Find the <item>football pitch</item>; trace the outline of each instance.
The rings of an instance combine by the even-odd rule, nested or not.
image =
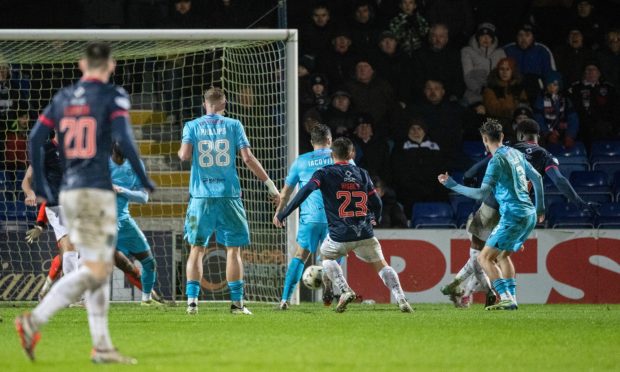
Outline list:
[[[85,310],[73,308],[61,311],[44,330],[36,351],[37,362],[30,363],[19,346],[12,319],[28,307],[12,307],[0,303],[0,371],[69,371],[104,370],[153,371],[254,371],[258,370],[281,371],[318,370],[349,371],[468,370],[581,371],[620,370],[620,305],[522,305],[517,312],[485,312],[478,303],[468,309],[457,309],[445,304],[416,304],[415,314],[401,314],[395,305],[372,305],[352,304],[347,312],[339,315],[319,304],[303,304],[285,312],[275,311],[273,305],[248,304],[255,316],[231,316],[226,303],[201,304],[199,314],[192,316],[186,315],[184,306],[153,309],[131,304],[113,304],[110,313],[110,323],[113,341],[121,351],[138,359],[138,366],[94,366],[89,361],[90,341]]]

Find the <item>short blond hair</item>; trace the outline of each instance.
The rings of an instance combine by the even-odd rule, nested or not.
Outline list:
[[[216,105],[222,103],[226,100],[226,97],[222,89],[218,87],[212,87],[207,90],[206,90],[204,94],[204,101],[211,105]]]

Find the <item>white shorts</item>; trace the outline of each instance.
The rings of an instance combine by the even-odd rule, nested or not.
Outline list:
[[[66,227],[64,225],[64,219],[62,215],[62,208],[59,206],[55,206],[51,207],[46,207],[45,210],[46,216],[49,224],[52,228],[54,232],[57,241],[59,241],[68,234]]]
[[[81,259],[88,261],[107,262],[112,262],[117,236],[117,217],[116,194],[112,191],[90,188],[84,188],[60,192],[60,204],[71,243],[75,245],[79,252]]]
[[[487,241],[492,231],[499,224],[500,215],[498,211],[490,207],[486,204],[482,203],[478,210],[471,214],[468,219],[466,227],[467,232],[483,241]]]
[[[321,254],[324,258],[335,259],[343,256],[347,256],[349,252],[354,251],[357,257],[361,260],[368,263],[378,262],[384,259],[380,244],[376,237],[352,242],[335,242],[328,236],[323,242],[320,249]]]

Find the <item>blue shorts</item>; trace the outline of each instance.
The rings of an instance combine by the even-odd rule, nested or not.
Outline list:
[[[144,235],[133,218],[127,218],[117,221],[118,230],[117,247],[116,245],[117,250],[128,256],[133,254],[137,254],[149,251],[150,247]]]
[[[306,250],[310,251],[310,253],[315,253],[317,249],[321,244],[326,237],[328,232],[328,227],[327,223],[300,223],[296,240],[300,247]]]
[[[216,234],[216,242],[227,247],[245,246],[250,244],[250,237],[246,214],[240,198],[220,197],[222,198],[191,198],[188,206],[184,228],[186,241],[192,245],[205,247],[208,245],[210,236],[215,232]]]
[[[535,227],[537,220],[537,214],[533,214],[525,217],[501,216],[499,223],[493,230],[486,243],[486,245],[503,251],[509,251],[513,252],[518,251]]]

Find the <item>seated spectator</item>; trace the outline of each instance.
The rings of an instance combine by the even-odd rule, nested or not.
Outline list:
[[[312,109],[304,113],[304,114],[300,123],[299,138],[298,136],[299,144],[299,153],[302,154],[308,152],[313,151],[313,147],[311,143],[311,132],[313,128],[317,125],[321,123],[321,116],[316,110]]]
[[[464,168],[463,159],[460,155],[462,146],[463,124],[463,119],[465,115],[465,109],[456,103],[447,100],[445,90],[441,81],[431,79],[426,82],[424,90],[425,100],[419,104],[414,105],[410,111],[410,117],[420,118],[425,124],[425,132],[433,139],[434,139],[445,152],[445,156],[449,166],[448,168]]]
[[[353,45],[356,51],[361,52],[365,52],[373,49],[377,42],[380,32],[377,22],[374,9],[371,0],[358,0],[354,6],[352,20],[349,25],[349,29],[351,33],[351,37]]]
[[[382,215],[375,228],[407,228],[407,218],[404,212],[403,206],[399,203],[398,203],[395,191],[386,184],[386,182],[379,178],[375,178],[373,181],[377,194],[381,197],[382,203]]]
[[[331,43],[332,48],[328,51],[322,54],[319,59],[318,70],[326,73],[331,85],[336,87],[341,86],[352,77],[354,65],[357,61],[358,57],[352,52],[351,48],[352,44],[349,32],[341,29],[337,31],[333,34]]]
[[[606,47],[600,50],[597,54],[597,59],[600,64],[600,70],[607,81],[616,87],[620,87],[620,27],[609,31],[606,35]]]
[[[592,50],[584,45],[584,39],[582,31],[577,27],[571,27],[568,36],[566,44],[557,47],[554,51],[554,57],[557,63],[557,70],[563,75],[565,86],[567,86],[576,81],[581,79],[583,68],[585,62],[593,59],[594,54]]]
[[[577,0],[569,24],[574,25],[581,30],[584,38],[584,44],[594,49],[598,49],[603,41],[603,31],[607,28],[603,20],[597,14],[595,5],[593,0]]]
[[[509,44],[503,48],[507,56],[517,62],[518,71],[522,74],[523,82],[527,96],[531,104],[533,99],[537,96],[540,90],[540,80],[556,69],[554,59],[548,47],[543,44],[535,42],[534,27],[527,23],[522,25],[519,29],[516,37],[517,41]]]
[[[17,119],[12,124],[6,136],[4,163],[6,169],[15,170],[25,170],[28,166],[28,161],[27,146],[30,123],[29,111],[21,111],[17,113]]]
[[[357,119],[357,126],[354,133],[353,140],[356,151],[356,156],[355,161],[357,165],[367,170],[371,177],[376,176],[386,179],[390,176],[389,172],[390,154],[389,145],[384,139],[374,136],[373,129],[373,121],[371,116],[366,114],[361,114]]]
[[[375,72],[373,66],[373,62],[368,58],[361,58],[357,63],[355,69],[355,78],[344,85],[346,89],[351,95],[351,100],[355,108],[361,113],[369,114],[375,121],[375,134],[383,137],[391,135],[391,118],[396,110],[397,102],[392,88],[387,81],[375,76]]]
[[[334,137],[351,137],[355,128],[358,115],[354,111],[351,106],[350,94],[344,90],[339,90],[332,95],[330,107],[324,115],[323,123],[329,127]]]
[[[480,141],[480,134],[479,129],[487,118],[486,109],[482,102],[478,102],[468,106],[463,121],[463,140],[470,141]]]
[[[544,82],[545,90],[537,97],[534,107],[534,118],[538,123],[540,127],[542,136],[548,144],[561,144],[568,148],[573,146],[579,130],[579,120],[570,99],[561,92],[562,84],[562,77],[558,72],[552,71],[545,77]]]
[[[532,109],[526,104],[520,104],[515,110],[513,114],[513,118],[512,123],[508,130],[504,127],[505,140],[511,143],[515,143],[519,141],[516,137],[517,126],[523,121],[527,119],[534,119],[534,115]]]
[[[319,2],[312,8],[311,19],[309,23],[301,27],[299,34],[299,42],[301,54],[310,54],[316,56],[320,55],[324,51],[329,49],[331,39],[333,32],[333,28],[331,22],[330,11],[327,3]]]
[[[449,168],[438,143],[432,141],[427,134],[426,125],[421,119],[410,119],[407,138],[396,145],[391,158],[392,180],[399,202],[403,205],[407,217],[411,218],[412,207],[415,202],[432,201],[447,201],[447,189],[436,187],[434,182],[437,174],[444,172]]]
[[[461,51],[461,59],[464,81],[466,86],[466,90],[463,98],[467,106],[482,101],[482,90],[486,86],[489,74],[491,70],[501,59],[506,57],[502,48],[498,47],[498,41],[496,35],[496,29],[494,25],[490,23],[483,23],[478,26],[476,34],[470,38],[468,46],[464,47]]]
[[[300,93],[300,102],[301,110],[304,112],[312,108],[316,109],[321,115],[328,110],[330,104],[330,100],[328,92],[328,83],[324,74],[312,74],[309,79],[310,91],[304,92],[302,96]]]
[[[474,31],[476,24],[474,18],[472,3],[470,0],[435,0],[426,2],[424,13],[427,19],[430,24],[444,24],[450,31],[450,44],[455,48],[459,49],[465,45]]]
[[[420,13],[417,5],[416,0],[400,0],[399,7],[400,11],[398,15],[390,20],[388,28],[396,37],[402,49],[407,55],[412,56],[413,52],[422,47],[424,39],[428,33],[429,29],[428,23]]]
[[[200,16],[192,5],[192,0],[174,0],[174,6],[168,18],[167,28],[176,29],[181,29],[204,28],[206,25],[201,20]]]
[[[518,105],[527,102],[527,96],[519,75],[515,61],[510,58],[505,58],[500,60],[495,69],[489,74],[487,86],[483,92],[483,103],[486,109],[486,114],[499,120],[505,126],[511,121],[514,111]]]
[[[376,57],[376,70],[377,76],[383,78],[391,85],[395,92],[396,98],[401,106],[405,108],[406,102],[412,101],[411,88],[412,82],[410,65],[412,60],[405,54],[401,52],[394,34],[389,31],[384,31],[381,35],[379,41],[379,51]]]
[[[614,138],[618,138],[620,131],[620,103],[616,88],[609,83],[601,79],[601,73],[598,65],[596,61],[589,61],[584,64],[582,79],[573,83],[568,90],[572,102],[579,116],[580,132],[580,136],[584,142],[589,143],[593,140],[602,140]]]
[[[429,45],[422,48],[415,52],[413,58],[413,62],[414,88],[416,92],[421,92],[426,81],[431,78],[441,80],[444,84],[447,96],[450,101],[456,101],[460,100],[465,89],[460,54],[458,50],[449,46],[449,30],[444,24],[436,24],[431,27],[428,37]]]

